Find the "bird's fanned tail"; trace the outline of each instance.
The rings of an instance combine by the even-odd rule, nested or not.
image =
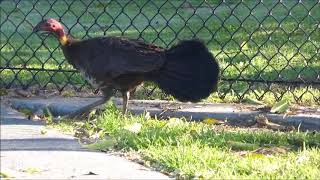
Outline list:
[[[157,76],[153,76],[152,80],[159,84],[160,88],[180,101],[187,101],[196,102],[209,96],[213,92],[217,89],[217,86],[219,74],[219,66],[213,56],[206,47],[202,41],[196,40],[187,40],[179,43],[178,45],[174,46],[166,51],[166,63],[159,72]]]

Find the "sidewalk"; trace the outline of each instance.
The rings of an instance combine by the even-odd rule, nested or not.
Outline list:
[[[1,103],[1,172],[11,177],[19,179],[33,179],[37,178],[44,179],[129,179],[168,179],[168,177],[158,172],[153,171],[143,166],[127,160],[121,157],[106,153],[89,151],[81,147],[76,139],[71,136],[63,134],[54,130],[49,130],[44,134],[40,132],[46,127],[40,122],[28,120],[20,113]]]
[[[291,107],[291,114],[275,114],[263,110],[263,106],[237,103],[239,104],[215,103],[211,104],[197,103],[188,103],[170,102],[158,100],[130,100],[129,103],[128,110],[135,114],[140,114],[147,110],[151,116],[155,115],[160,118],[177,117],[186,117],[187,119],[202,120],[209,117],[221,120],[226,120],[232,124],[242,124],[255,118],[257,115],[262,114],[268,118],[271,122],[287,125],[291,125],[302,130],[320,130],[320,108],[301,107]],[[70,113],[86,105],[98,100],[100,97],[58,97],[46,98],[14,98],[10,99],[11,106],[16,109],[21,109],[26,108],[36,112],[47,107],[54,116],[62,116]],[[112,101],[120,108],[122,108],[122,99],[116,98],[112,98]]]

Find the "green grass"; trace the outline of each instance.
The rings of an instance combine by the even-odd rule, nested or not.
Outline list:
[[[13,1],[1,1],[1,60],[0,65],[6,69],[1,71],[1,84],[26,85],[37,85],[44,87],[53,82],[61,87],[71,83],[79,86],[85,82],[79,74],[71,72],[44,72],[43,69],[59,70],[72,70],[71,66],[65,62],[57,41],[51,37],[45,38],[44,43],[36,34],[32,34],[32,26],[39,22],[42,16],[56,18],[63,15],[62,22],[68,27],[70,34],[80,39],[105,35],[114,36],[124,36],[132,38],[142,38],[149,42],[168,47],[180,40],[196,36],[206,41],[209,48],[218,60],[220,64],[223,78],[228,79],[240,78],[272,81],[276,80],[291,81],[299,80],[319,82],[320,59],[319,61],[320,32],[316,25],[320,21],[319,2],[315,0],[303,1],[303,5],[297,1],[286,1],[282,4],[272,0],[258,4],[252,0],[247,0],[241,3],[237,1],[228,1],[221,3],[217,0],[206,1],[209,3],[204,5],[200,0],[189,1],[194,7],[201,6],[197,9],[188,8],[180,1],[154,1],[150,2],[144,1],[122,1],[122,6],[115,1],[87,1],[83,3],[79,1],[37,1],[33,10],[33,1],[20,1],[16,6]],[[319,85],[309,86],[295,86],[274,85],[270,86],[265,83],[249,83],[238,81],[221,81],[218,93],[205,100],[211,102],[221,101],[232,102],[237,102],[247,95],[269,102],[273,102],[283,98],[303,104],[318,104],[316,97],[320,97]],[[7,70],[11,67],[20,68],[24,67],[42,69],[40,72],[36,70]],[[272,10],[272,16],[268,16],[270,7]],[[156,94],[150,98],[160,98]],[[53,8],[49,9],[52,2]],[[213,13],[209,5],[214,9]],[[148,98],[144,96],[138,98]]]
[[[240,178],[247,179],[317,179],[320,174],[320,136],[319,132],[314,133],[293,131],[294,132],[283,132],[271,131],[264,129],[237,128],[233,127],[209,125],[203,123],[189,122],[182,119],[172,118],[167,121],[154,119],[148,119],[145,115],[135,116],[128,115],[124,117],[121,113],[113,104],[109,104],[104,113],[97,117],[93,116],[88,121],[73,123],[74,129],[84,129],[87,135],[93,135],[97,132],[101,137],[108,136],[108,140],[104,141],[94,147],[103,150],[108,150],[113,149],[124,152],[129,158],[131,154],[138,154],[144,163],[147,165],[178,178],[186,178],[201,177],[205,179],[213,178],[222,179],[236,179]],[[57,125],[61,129],[66,129],[70,132],[70,120],[69,123],[62,123]],[[270,153],[263,153],[260,149],[269,150]]]

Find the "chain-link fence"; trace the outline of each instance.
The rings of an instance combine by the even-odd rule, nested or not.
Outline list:
[[[65,60],[56,40],[51,37],[40,39],[38,35],[32,33],[32,29],[41,19],[49,17],[59,19],[73,37],[80,39],[105,35],[110,36],[123,36],[131,38],[139,38],[151,43],[166,47],[169,47],[180,40],[196,37],[203,39],[219,62],[222,73],[218,92],[208,99],[223,99],[227,101],[241,101],[248,96],[267,101],[271,99],[276,100],[287,98],[299,103],[306,103],[319,104],[320,90],[320,0],[314,0],[181,0],[39,0],[0,0],[1,25],[0,36],[1,43],[0,86],[4,88],[18,87],[22,88],[35,87],[41,89],[54,88],[62,92],[68,85],[79,91],[88,85],[81,77]],[[152,89],[152,85],[145,84],[146,89]]]

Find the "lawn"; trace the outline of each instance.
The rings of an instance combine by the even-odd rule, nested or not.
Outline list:
[[[5,87],[9,85],[26,87],[36,85],[41,88],[52,87],[60,89],[70,84],[81,88],[85,82],[78,73],[74,72],[71,66],[65,61],[57,41],[51,37],[47,37],[43,40],[37,35],[32,33],[32,27],[44,17],[61,18],[62,22],[73,36],[80,39],[105,35],[112,36],[124,36],[132,38],[141,38],[149,42],[168,47],[180,40],[195,37],[203,39],[211,51],[219,61],[222,73],[222,80],[219,87],[219,91],[208,98],[205,102],[238,102],[248,96],[270,103],[285,98],[298,103],[310,105],[319,105],[320,49],[320,30],[319,26],[320,16],[320,2],[315,0],[305,1],[282,1],[282,3],[272,0],[260,2],[248,0],[242,2],[229,0],[223,3],[217,0],[209,0],[205,2],[198,0],[190,0],[188,4],[181,1],[120,1],[74,1],[70,0],[62,1],[44,0],[16,1],[5,0],[0,2],[1,24],[0,86]],[[159,93],[155,93],[150,97],[146,97],[145,93],[141,93],[137,98],[160,98]],[[303,81],[307,84],[292,83],[292,84],[270,83],[274,81],[294,82]],[[153,88],[147,83],[147,89]]]
[[[139,116],[123,116],[119,110],[111,103],[106,106],[106,111],[97,116],[92,113],[88,120],[79,122],[72,122],[68,121],[57,124],[53,124],[54,127],[66,130],[73,133],[82,140],[88,138],[102,138],[97,143],[88,145],[83,145],[87,148],[104,151],[119,151],[128,158],[155,169],[176,178],[234,179],[317,179],[320,174],[320,132],[303,132],[295,131],[287,132],[273,131],[261,128],[247,128],[233,127],[200,122],[189,122],[183,119],[173,118],[166,121],[150,118],[146,113]]]

